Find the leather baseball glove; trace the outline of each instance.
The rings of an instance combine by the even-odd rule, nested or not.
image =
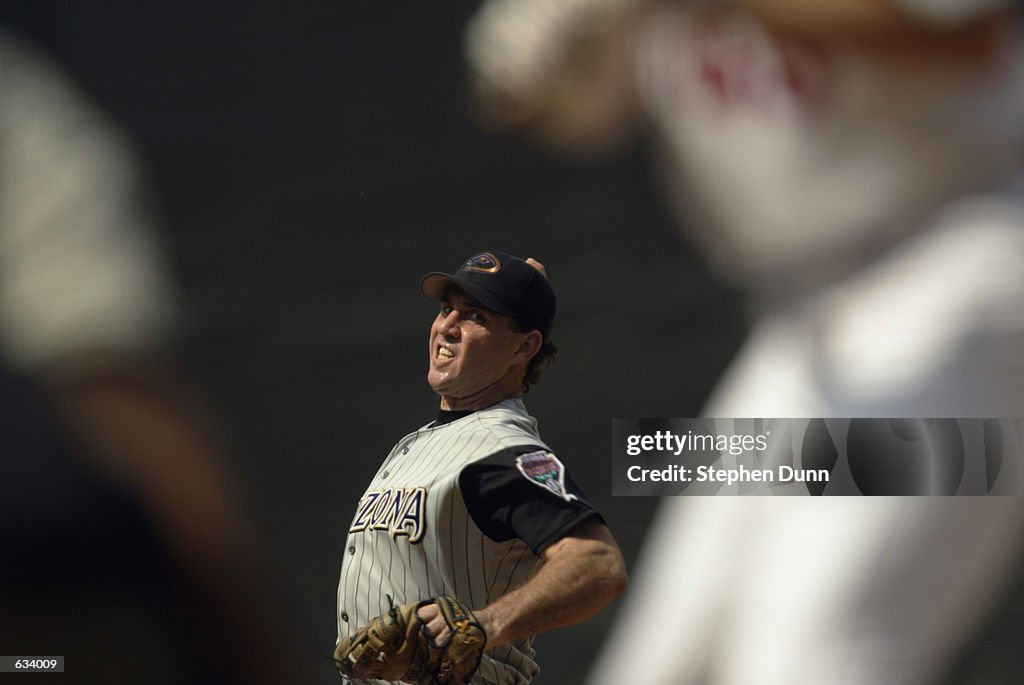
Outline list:
[[[391,607],[387,614],[377,617],[350,637],[346,637],[335,647],[334,658],[337,668],[343,675],[355,680],[374,679],[412,683],[419,685],[446,685],[450,683],[468,683],[479,666],[486,643],[486,634],[474,615],[457,600],[446,595],[430,599]],[[439,644],[425,634],[422,621],[416,613],[420,608],[436,602],[450,630],[450,637],[445,644]]]

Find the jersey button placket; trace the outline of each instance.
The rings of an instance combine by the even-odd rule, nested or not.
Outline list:
[[[390,464],[393,459],[397,458],[398,455],[407,455],[410,450],[410,446],[417,436],[413,435],[414,436],[407,436],[405,440],[397,445],[389,455],[382,466],[386,466]]]

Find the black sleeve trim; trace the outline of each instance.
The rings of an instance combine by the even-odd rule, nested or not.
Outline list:
[[[501,542],[517,538],[522,540],[538,557],[546,547],[569,534],[584,521],[592,517],[603,520],[566,472],[565,477],[565,491],[573,497],[566,499],[529,480],[515,465],[517,455],[544,449],[538,446],[526,446],[508,449],[465,467],[459,477],[459,486],[468,511],[475,524],[492,541]]]

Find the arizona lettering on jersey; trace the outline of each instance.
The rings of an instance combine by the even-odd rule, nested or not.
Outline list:
[[[360,501],[355,518],[348,532],[353,533],[368,529],[388,531],[392,537],[407,535],[410,543],[419,543],[423,537],[425,522],[426,490],[422,487],[402,488],[398,487],[367,492]]]

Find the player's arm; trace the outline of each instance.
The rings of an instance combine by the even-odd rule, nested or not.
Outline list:
[[[488,537],[497,542],[517,538],[526,544],[542,561],[538,571],[527,581],[490,605],[473,609],[488,635],[487,644],[490,648],[544,631],[573,624],[587,619],[625,590],[627,580],[623,558],[611,533],[568,473],[562,473],[564,488],[559,495],[534,481],[515,466],[518,455],[535,452],[539,448],[525,446],[495,455],[465,470],[460,478],[460,489],[473,520]],[[564,468],[554,455],[547,452],[552,468]],[[444,622],[438,618],[429,629],[444,632]],[[436,617],[436,607],[426,613],[420,612],[427,621]]]
[[[518,130],[565,152],[580,154],[599,153],[626,138],[636,107],[633,79],[633,39],[635,28],[650,0],[487,0],[469,22],[465,32],[464,45],[474,113],[484,126],[495,130]]]
[[[623,592],[627,586],[627,576],[621,552],[607,527],[594,518],[583,523],[571,534],[550,545],[542,553],[543,565],[531,580],[476,613],[488,636],[488,649],[528,636],[577,623],[589,618]]]
[[[542,553],[543,564],[531,579],[488,606],[474,612],[487,636],[487,648],[491,649],[522,638],[584,621],[626,590],[627,576],[621,552],[607,527],[595,517],[583,522],[570,534],[549,545]],[[431,632],[443,642],[447,639],[447,627],[436,606],[426,606],[419,612]]]

